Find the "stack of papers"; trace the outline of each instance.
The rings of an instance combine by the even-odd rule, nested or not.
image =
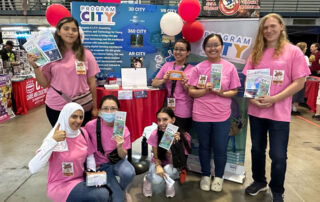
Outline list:
[[[117,84],[105,84],[104,87],[106,89],[119,89],[119,85]]]

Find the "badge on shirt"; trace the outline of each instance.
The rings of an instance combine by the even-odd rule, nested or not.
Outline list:
[[[82,74],[80,75],[86,74],[85,62],[81,61],[75,61],[76,70],[77,74]]]
[[[74,174],[73,162],[62,162],[62,170],[63,176],[73,176]]]
[[[283,83],[284,79],[285,70],[274,70],[273,72],[273,76],[272,80],[273,79],[272,81],[274,85],[281,85]]]
[[[200,75],[199,78],[198,82],[197,87],[201,88],[205,88],[205,86],[207,79],[207,75]]]
[[[167,98],[167,106],[173,110],[174,112],[175,108],[176,102],[175,98]]]

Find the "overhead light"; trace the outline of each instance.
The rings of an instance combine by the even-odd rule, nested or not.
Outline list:
[[[13,27],[2,27],[1,30],[4,31],[30,31],[30,28],[26,27],[17,27],[11,26]]]
[[[56,29],[55,27],[49,27],[41,26],[37,28],[39,31],[49,30],[53,32],[57,30]]]

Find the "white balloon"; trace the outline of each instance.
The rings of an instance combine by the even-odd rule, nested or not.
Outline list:
[[[182,29],[183,25],[183,21],[180,16],[176,13],[172,12],[167,12],[169,13],[164,14],[161,19],[160,22],[160,26],[162,31],[166,34],[170,36],[174,36],[180,33]]]

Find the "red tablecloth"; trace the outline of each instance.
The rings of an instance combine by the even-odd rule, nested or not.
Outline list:
[[[307,99],[307,104],[311,109],[314,113],[316,110],[316,103],[318,92],[320,80],[320,77],[315,77],[311,76],[306,82],[305,91],[305,96]]]
[[[36,79],[32,78],[33,79],[28,79],[23,81],[17,82],[12,82],[12,87],[14,98],[16,103],[16,107],[17,111],[16,114],[26,114],[29,110],[34,108],[40,105],[44,104],[47,88],[42,88],[36,81]]]
[[[152,123],[157,121],[156,116],[156,112],[163,106],[163,102],[166,96],[166,90],[147,90],[147,98],[134,98],[131,100],[120,100],[120,111],[127,111],[126,127],[127,126],[131,134],[131,142],[133,142],[142,135],[143,131],[145,127],[151,125]],[[118,97],[118,90],[107,90],[102,87],[97,87],[97,97],[98,107],[102,97],[110,94]],[[132,90],[135,91],[141,91],[139,90]]]

